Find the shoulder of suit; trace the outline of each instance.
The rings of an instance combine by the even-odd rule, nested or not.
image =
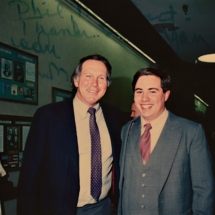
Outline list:
[[[201,126],[200,124],[196,122],[189,119],[184,118],[176,115],[172,113],[169,111],[168,110],[169,114],[168,118],[172,120],[176,120],[183,126],[193,127],[197,127]]]
[[[106,115],[114,116],[118,118],[118,117],[122,117],[123,115],[123,113],[119,108],[108,103],[102,102],[100,102],[100,104],[103,114],[108,114]]]
[[[50,103],[38,108],[36,112],[37,113],[44,113],[42,112],[46,113],[57,112],[62,112],[69,109],[71,110],[73,107],[73,102],[72,104],[73,99],[71,98],[65,100],[60,102],[56,102]]]
[[[138,117],[128,121],[127,123],[126,121],[126,123],[123,127],[124,130],[126,130],[133,126],[135,123],[140,122],[140,116],[138,116]]]
[[[114,106],[111,104],[101,101],[100,104],[100,105],[102,108],[103,109],[111,109],[117,111],[121,111],[115,106]]]

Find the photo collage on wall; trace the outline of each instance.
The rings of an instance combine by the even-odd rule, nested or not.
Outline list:
[[[32,118],[30,117],[11,116],[7,115],[0,115],[0,158],[3,168],[8,171],[14,171],[20,168],[22,164],[23,153],[25,146],[26,141],[30,128],[32,122]]]
[[[37,95],[38,81],[38,74],[37,69],[38,61],[38,57],[34,55],[30,54],[18,49],[9,46],[4,44],[0,43],[0,99],[7,100],[7,101],[14,100],[23,103],[33,104],[37,104],[38,100]]]

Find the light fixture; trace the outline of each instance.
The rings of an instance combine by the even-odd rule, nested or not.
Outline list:
[[[203,103],[204,105],[209,106],[206,102],[205,102],[198,96],[194,94],[194,97]]]
[[[107,23],[96,14],[90,9],[86,6],[79,0],[60,0],[65,3],[69,6],[73,6],[73,1],[74,1],[80,6],[86,10],[90,15],[100,22],[106,27],[110,30],[115,34],[116,34],[118,38],[122,40],[135,50],[146,58],[150,61],[155,64],[156,62],[150,57],[136,46],[130,41],[122,35],[115,29]]]
[[[203,55],[198,58],[198,61],[205,63],[215,63],[215,54],[206,54],[208,55]]]

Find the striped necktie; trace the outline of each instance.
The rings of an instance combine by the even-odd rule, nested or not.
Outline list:
[[[140,150],[142,158],[143,164],[145,165],[148,160],[150,156],[150,129],[152,128],[150,123],[146,123],[148,124],[145,124],[145,130],[140,139]]]

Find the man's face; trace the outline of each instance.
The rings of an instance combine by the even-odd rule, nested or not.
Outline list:
[[[164,111],[165,107],[165,100],[166,102],[169,96],[170,92],[170,91],[165,92],[167,93],[163,93],[163,91],[161,87],[161,80],[159,77],[151,75],[147,75],[149,76],[140,76],[135,86],[134,98],[135,104],[137,108],[140,112],[142,117],[148,122],[150,122],[158,117]]]
[[[108,86],[107,79],[107,70],[105,65],[103,62],[95,60],[88,60],[84,62],[82,66],[82,70],[79,76],[75,78],[74,79],[74,83],[77,88],[77,92],[76,94],[79,99],[84,103],[90,107],[92,107],[102,98],[106,91]]]
[[[133,118],[135,118],[139,116],[140,114],[140,113],[135,104],[133,102],[131,109],[131,115],[129,115]]]

